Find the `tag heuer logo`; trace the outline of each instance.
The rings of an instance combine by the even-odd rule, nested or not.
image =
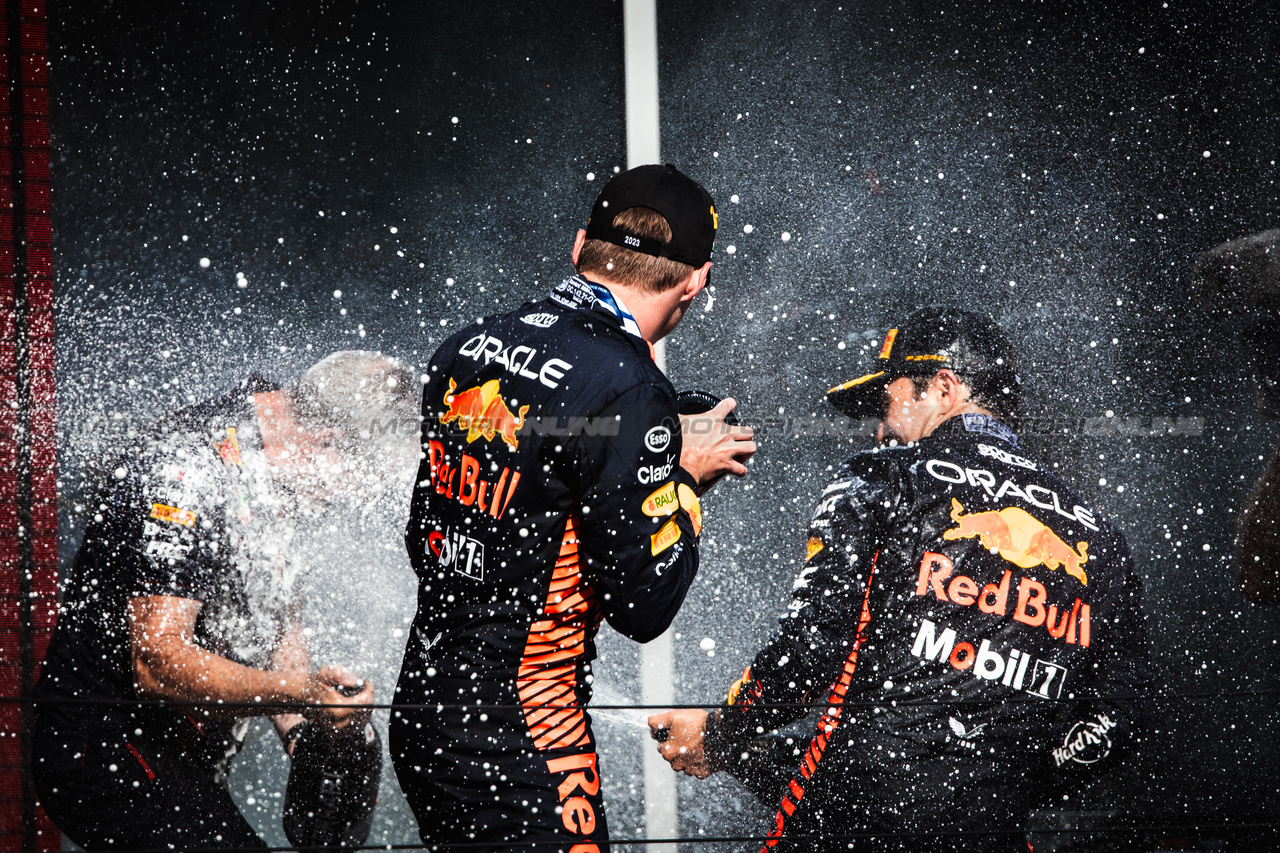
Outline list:
[[[525,323],[536,327],[545,329],[549,327],[559,320],[559,315],[542,312],[523,316],[519,319]]]

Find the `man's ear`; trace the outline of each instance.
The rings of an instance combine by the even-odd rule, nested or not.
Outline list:
[[[949,368],[943,368],[936,376],[941,397],[940,402],[948,409],[967,400],[970,392],[967,385]]]
[[[702,289],[706,286],[712,262],[708,261],[699,268],[693,270],[685,281],[681,295],[680,302],[691,302]]]
[[[579,257],[581,249],[585,242],[586,234],[584,229],[579,229],[575,238],[574,244],[571,251],[571,259],[574,267],[577,269]]]

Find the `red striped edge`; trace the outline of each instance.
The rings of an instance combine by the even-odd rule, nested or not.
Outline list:
[[[126,747],[144,770],[149,780],[154,780],[156,775],[140,753],[132,744],[126,742]]]
[[[857,667],[859,652],[867,637],[866,630],[870,620],[869,598],[879,553],[877,551],[872,560],[853,645],[839,676],[829,689],[827,708],[818,722],[817,731],[806,752],[799,772],[790,782],[783,794],[773,827],[760,852],[765,853],[778,844],[784,834],[787,820],[796,810],[804,796],[806,784],[816,770],[828,744],[841,719],[844,700]]]

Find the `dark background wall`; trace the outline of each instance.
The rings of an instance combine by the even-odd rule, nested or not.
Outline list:
[[[1280,613],[1243,601],[1229,560],[1235,513],[1280,430],[1253,410],[1242,329],[1256,320],[1218,310],[1191,287],[1190,265],[1200,250],[1276,224],[1278,12],[1268,4],[1196,5],[1158,0],[1122,9],[1082,3],[823,3],[659,2],[663,156],[706,183],[721,210],[714,298],[689,316],[668,348],[675,384],[734,394],[764,437],[749,483],[724,483],[707,500],[704,568],[676,627],[677,700],[716,701],[762,641],[800,563],[802,531],[830,464],[870,441],[841,422],[822,436],[795,416],[823,415],[822,390],[852,375],[889,326],[920,304],[944,300],[988,311],[1023,345],[1028,407],[1024,442],[1125,528],[1147,585],[1146,606],[1162,696],[1149,749],[1122,777],[1082,790],[1046,793],[1046,807],[1253,819],[1280,807],[1268,768],[1278,759],[1274,715]],[[153,414],[227,387],[252,368],[286,379],[332,348],[378,348],[421,363],[459,323],[539,295],[568,271],[567,250],[601,181],[624,163],[621,3],[248,4],[70,3],[50,9],[64,554],[74,549],[84,468]],[[684,836],[758,830],[766,813],[729,780],[681,784]],[[602,719],[617,834],[637,834],[635,732]],[[603,669],[621,697],[634,693],[634,649],[606,637]],[[1142,435],[1152,418],[1174,418],[1175,434]],[[382,828],[387,841],[413,838],[399,823]]]
[[[831,462],[866,440],[805,437],[789,415],[821,414],[824,389],[860,373],[855,364],[906,311],[939,300],[990,312],[1022,345],[1028,402],[1024,442],[1125,528],[1147,587],[1146,606],[1162,697],[1145,761],[1128,769],[1132,778],[1084,791],[1046,792],[1046,806],[1267,819],[1276,804],[1274,703],[1277,613],[1245,602],[1237,592],[1230,555],[1235,514],[1280,430],[1254,412],[1241,331],[1257,319],[1213,312],[1190,284],[1194,255],[1224,240],[1277,225],[1276,10],[1263,4],[1207,10],[1161,1],[1120,10],[1095,4],[993,3],[757,4],[699,2],[662,4],[664,150],[698,174],[714,174],[723,228],[716,305],[683,326],[671,349],[672,371],[686,383],[735,392],[751,416],[774,418],[750,483],[707,501],[713,549],[681,624],[692,643],[676,653],[698,663],[685,669],[684,699],[709,699],[708,683],[728,684],[742,669],[772,618],[760,600],[782,602],[802,556],[800,532]],[[1141,436],[1152,418],[1187,418],[1177,435]],[[720,631],[714,660],[695,653],[708,621]]]

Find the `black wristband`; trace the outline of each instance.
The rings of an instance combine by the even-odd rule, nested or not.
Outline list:
[[[703,753],[706,759],[713,769],[717,771],[722,770],[726,764],[725,759],[732,753],[733,745],[726,737],[726,733],[721,726],[719,710],[713,710],[707,712],[703,738]]]
[[[287,754],[292,756],[294,747],[296,742],[310,724],[308,720],[303,720],[289,729],[283,734],[282,739],[284,748]]]

